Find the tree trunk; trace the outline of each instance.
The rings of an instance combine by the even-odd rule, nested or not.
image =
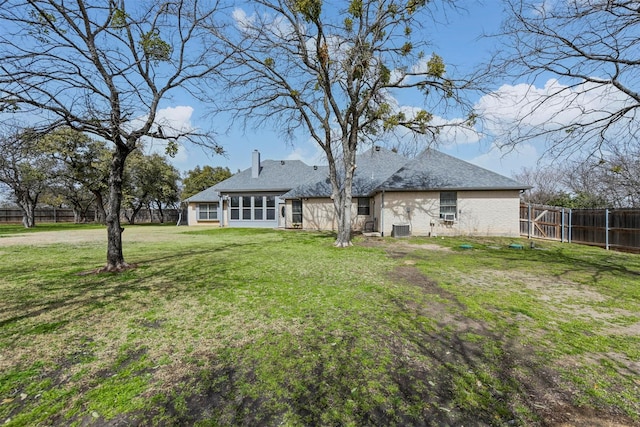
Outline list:
[[[37,203],[37,195],[35,200],[31,198],[29,194],[23,194],[17,199],[17,204],[22,212],[23,216],[22,222],[25,228],[30,228],[35,227],[35,211]]]
[[[96,216],[97,221],[101,223],[106,225],[106,219],[107,215],[105,210],[103,197],[101,192],[97,190],[90,190],[94,195],[96,199],[95,203],[96,207]]]
[[[120,218],[120,214],[122,199],[122,190],[124,167],[126,158],[129,153],[126,149],[117,145],[113,155],[110,167],[109,184],[109,207],[106,219],[108,239],[107,252],[107,264],[102,271],[121,271],[130,267],[124,260],[122,245],[122,232],[125,230],[121,227]]]
[[[137,205],[131,205],[132,211],[131,216],[126,216],[130,225],[134,225],[135,223],[136,218],[141,209],[142,209],[143,205],[142,203],[141,203],[136,206]]]
[[[35,227],[35,206],[31,206],[23,209],[23,218],[22,222],[25,228],[31,228]]]
[[[356,168],[355,161],[355,151],[351,153],[344,152],[344,165],[345,169],[344,174],[344,182],[339,190],[339,196],[334,201],[337,210],[338,222],[338,228],[336,242],[333,244],[337,247],[347,247],[352,246],[351,238],[352,214],[352,190],[353,176]]]
[[[348,247],[352,245],[351,240],[351,219],[350,196],[348,199],[344,197],[344,203],[342,203],[342,215],[339,216],[337,237],[334,245],[337,247]]]
[[[81,223],[84,216],[83,214],[84,210],[80,202],[76,201],[72,201],[71,203],[72,205],[72,209],[74,217],[74,223],[77,224]]]
[[[164,216],[162,208],[162,203],[158,201],[157,200],[157,204],[158,210],[160,223],[163,224],[164,224]]]

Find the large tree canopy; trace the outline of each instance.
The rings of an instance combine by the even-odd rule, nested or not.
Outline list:
[[[127,267],[122,250],[122,230],[119,218],[122,198],[122,177],[127,156],[138,147],[146,136],[166,141],[169,152],[175,151],[177,142],[184,137],[220,150],[204,133],[198,134],[190,130],[170,129],[168,125],[157,121],[157,114],[162,102],[179,89],[197,95],[198,83],[214,74],[218,66],[218,57],[211,52],[210,32],[203,31],[203,27],[216,27],[212,21],[216,4],[194,0],[178,0],[170,2],[144,2],[121,0],[77,0],[61,2],[57,0],[0,0],[0,24],[3,29],[0,35],[0,109],[28,116],[37,132],[46,132],[62,126],[93,135],[110,143],[111,149],[107,222],[107,271],[119,270]]]
[[[23,224],[27,229],[36,226],[35,209],[42,194],[48,189],[50,180],[55,176],[55,162],[42,149],[41,140],[36,133],[30,129],[6,130],[0,137],[0,182],[8,187],[13,200],[23,213]]]
[[[125,212],[130,224],[135,224],[136,215],[142,208],[155,206],[159,211],[161,222],[164,222],[163,207],[176,204],[179,200],[179,185],[180,175],[178,170],[167,162],[167,158],[156,153],[145,155],[139,152],[133,153],[125,171],[124,194],[124,205],[130,212]]]
[[[607,150],[613,146],[636,145],[640,124],[638,114],[640,107],[640,16],[637,1],[619,0],[567,0],[561,1],[507,0],[507,15],[501,36],[505,43],[493,62],[495,75],[504,83],[504,76],[511,76],[521,82],[524,76],[532,84],[546,82],[544,89],[524,91],[518,105],[518,112],[495,111],[498,120],[504,120],[505,116],[514,117],[509,127],[502,127],[501,143],[513,145],[530,139],[545,139],[553,150],[570,153],[586,149],[592,151]],[[503,91],[498,91],[499,96],[504,96]]]
[[[434,22],[430,12],[444,2],[376,0],[353,0],[349,2],[323,2],[319,0],[259,0],[238,4],[233,13],[235,21],[219,37],[236,52],[225,71],[232,99],[228,105],[242,117],[259,126],[269,122],[289,137],[311,137],[323,150],[327,160],[338,227],[337,246],[349,246],[351,237],[352,182],[356,166],[356,152],[362,144],[388,135],[389,130],[400,128],[434,139],[443,127],[468,124],[473,115],[462,114],[466,118],[453,122],[434,119],[449,104],[460,104],[459,90],[464,86],[464,82],[454,80],[447,71],[443,58],[436,54],[427,53],[429,37],[426,31]],[[424,96],[420,108],[400,108],[393,96],[396,90],[419,90]]]
[[[214,167],[206,165],[201,168],[200,166],[196,166],[193,170],[189,170],[183,180],[183,187],[181,197],[183,200],[204,190],[232,176],[231,171],[226,167]]]
[[[108,190],[110,155],[107,145],[103,140],[91,139],[85,134],[66,127],[61,127],[49,133],[42,138],[41,146],[45,153],[58,163],[56,181],[64,199],[73,209],[77,220],[85,220],[83,213],[87,211],[90,204],[96,207],[98,221],[104,223],[106,219],[105,204],[105,196]]]

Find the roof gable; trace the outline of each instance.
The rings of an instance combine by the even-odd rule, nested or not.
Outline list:
[[[317,175],[317,170],[298,160],[279,161],[271,160],[265,160],[260,163],[260,171],[256,178],[252,177],[252,168],[247,169],[234,175],[226,180],[219,183],[214,186],[217,191],[228,192],[257,190],[258,191],[277,191],[288,190],[297,184],[303,183]]]
[[[310,181],[315,182],[326,176],[326,168],[310,166],[299,160],[265,160],[260,163],[260,168],[258,176],[254,178],[251,167],[242,171],[219,183],[187,199],[190,202],[201,202],[217,200],[220,193],[247,192],[285,192],[296,186]]]
[[[401,167],[408,162],[408,159],[390,150],[379,147],[375,147],[364,152],[356,157],[356,167],[353,180],[352,193],[355,197],[362,196],[367,196]],[[332,192],[331,185],[328,175],[328,168],[325,167],[324,174],[319,180],[306,182],[308,183],[296,187],[284,195],[285,198],[316,197],[329,197]]]

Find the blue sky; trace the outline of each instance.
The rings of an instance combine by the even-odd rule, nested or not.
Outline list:
[[[494,0],[488,0],[484,2],[465,2],[465,8],[457,11],[449,9],[431,34],[433,42],[432,50],[443,57],[448,67],[462,74],[488,59],[496,43],[495,39],[483,38],[483,34],[497,33],[503,19],[501,2]],[[302,138],[293,144],[284,141],[270,128],[242,130],[238,125],[230,133],[220,133],[217,139],[227,152],[226,157],[216,156],[209,156],[198,147],[183,147],[173,161],[174,165],[183,171],[207,164],[214,166],[230,167],[232,173],[250,166],[252,150],[260,150],[262,159],[298,159],[310,164],[319,164],[323,162],[321,153],[315,143]],[[492,141],[486,138],[480,141],[467,141],[444,144],[435,147],[442,151],[481,166],[509,176],[514,172],[518,172],[523,166],[530,167],[535,165],[539,152],[531,146],[524,146],[503,158],[505,154],[492,147]],[[165,104],[176,109],[170,115],[182,109],[182,116],[188,114],[187,110],[191,108],[190,125],[197,127],[207,125],[224,132],[227,126],[226,119],[222,117],[206,117],[206,107],[183,98],[184,104]],[[398,95],[398,101],[419,106],[420,100],[409,96]]]
[[[204,165],[228,167],[232,172],[249,168],[253,150],[260,150],[262,159],[286,160],[295,159],[311,164],[323,164],[323,154],[317,145],[302,134],[294,143],[286,142],[272,128],[246,129],[236,125],[229,130],[229,118],[225,116],[211,116],[209,108],[183,92],[163,101],[158,116],[158,123],[167,123],[176,128],[193,128],[212,129],[217,132],[217,143],[226,149],[226,156],[209,154],[198,147],[186,145],[180,148],[172,163],[182,172]],[[518,119],[516,112],[535,103],[535,97],[542,97],[564,83],[545,76],[535,81],[535,86],[524,81],[512,81],[496,82],[494,96],[485,95],[470,99],[479,110],[492,119],[490,127],[483,129],[491,135],[480,138],[476,135],[461,134],[435,145],[441,151],[510,177],[525,167],[534,167],[545,152],[544,143],[525,142],[508,152],[497,150],[495,140],[505,133],[508,125]],[[488,60],[497,46],[497,39],[481,36],[499,32],[501,23],[505,19],[502,2],[498,0],[460,1],[463,7],[458,10],[446,9],[446,14],[441,14],[435,27],[431,22],[425,22],[425,32],[432,42],[432,50],[443,58],[453,75],[464,75],[480,64]],[[539,111],[527,112],[527,119],[530,125],[544,123],[550,115],[555,120],[572,120],[580,109],[558,103],[555,111]],[[399,106],[409,108],[422,108],[421,98],[414,93],[394,93]],[[608,98],[597,91],[590,91],[596,101]],[[163,151],[161,145],[155,145],[150,150]],[[601,101],[596,107],[607,108]],[[454,119],[457,117],[446,117],[442,119]]]

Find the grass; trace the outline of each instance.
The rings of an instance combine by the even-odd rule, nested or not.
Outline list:
[[[640,256],[566,244],[539,243],[537,249],[508,249],[516,239],[357,239],[353,249],[335,249],[331,234],[237,229],[201,229],[129,226],[125,234],[125,258],[139,267],[118,275],[85,274],[104,264],[104,241],[76,241],[72,244],[0,245],[0,421],[8,425],[120,423],[154,425],[445,425],[537,425],[568,414],[597,417],[640,424],[639,362]],[[0,235],[16,234],[0,225]],[[460,249],[465,242],[474,249]]]
[[[4,224],[0,225],[0,238],[10,235],[23,234],[38,233],[46,231],[57,231],[61,232],[69,230],[88,229],[94,229],[105,228],[102,225],[94,223],[81,224],[69,223],[37,223],[36,227],[26,228],[21,224]]]

